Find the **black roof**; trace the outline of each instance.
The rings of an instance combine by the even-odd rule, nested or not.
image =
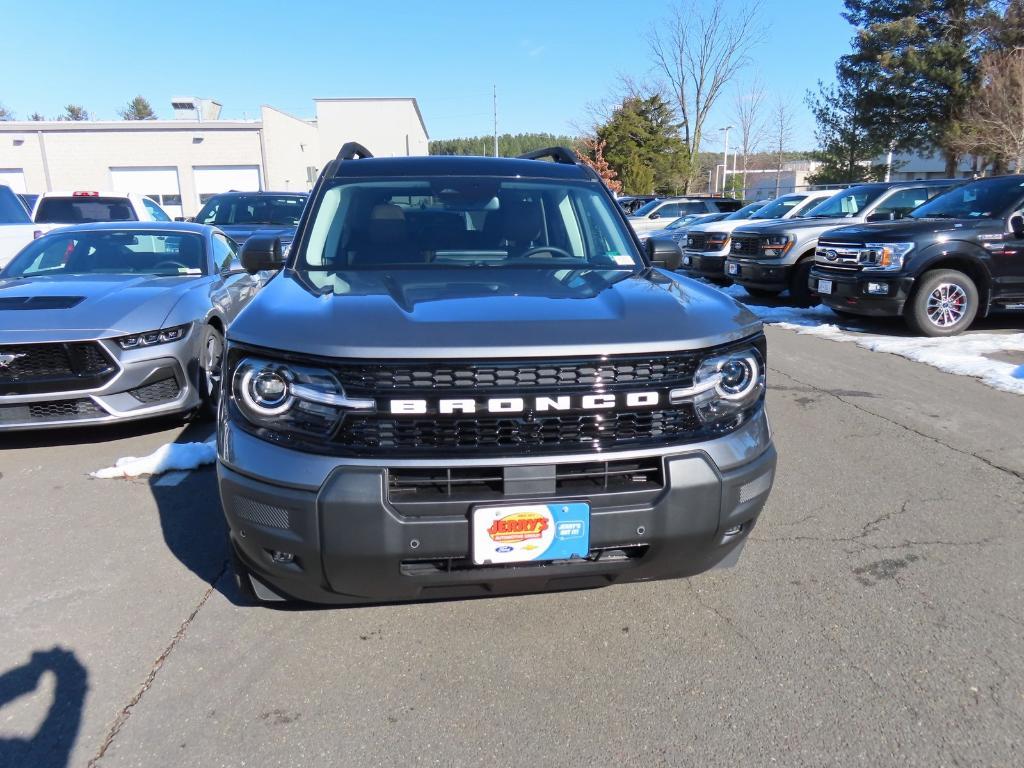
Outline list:
[[[569,180],[597,180],[584,165],[530,159],[469,156],[414,156],[388,158],[380,157],[345,160],[339,163],[334,175],[338,177],[464,176],[524,177]]]

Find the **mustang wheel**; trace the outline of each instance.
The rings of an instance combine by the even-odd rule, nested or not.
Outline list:
[[[212,326],[207,326],[200,354],[199,381],[201,404],[199,408],[199,415],[203,418],[212,419],[216,417],[221,385],[224,344],[224,338],[220,331]]]

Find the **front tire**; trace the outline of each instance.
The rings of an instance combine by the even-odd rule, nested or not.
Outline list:
[[[906,321],[911,330],[921,335],[932,337],[944,337],[956,335],[964,331],[974,322],[979,306],[979,292],[974,282],[961,271],[940,269],[925,273],[904,310]]]
[[[216,418],[220,395],[224,350],[224,336],[215,326],[207,325],[200,352],[199,369],[198,373],[199,383],[200,405],[196,412],[200,419],[211,420]]]
[[[789,290],[790,296],[794,305],[798,307],[809,307],[815,304],[815,295],[811,291],[809,287],[810,272],[813,266],[813,259],[806,259],[797,264],[793,270]]]

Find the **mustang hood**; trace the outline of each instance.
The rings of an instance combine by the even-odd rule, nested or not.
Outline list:
[[[217,225],[219,229],[240,244],[256,233],[275,235],[287,243],[294,238],[296,227],[284,227],[277,225],[239,224],[237,225]]]
[[[127,334],[160,328],[171,309],[183,294],[200,282],[193,276],[160,277],[127,275],[82,275],[78,276],[38,276],[27,278],[0,279],[0,343],[12,343],[36,340],[74,340]]]
[[[396,271],[364,270],[322,276],[326,286],[319,291],[292,271],[276,276],[231,324],[229,340],[261,347],[335,358],[442,358],[583,355],[697,349],[733,341],[758,332],[761,322],[738,302],[703,284],[658,269],[639,275],[620,272],[587,272],[567,270],[482,268],[432,269]]]

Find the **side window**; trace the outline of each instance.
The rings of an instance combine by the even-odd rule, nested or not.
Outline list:
[[[656,213],[660,214],[661,218],[678,218],[681,214],[681,206],[675,202],[671,204],[667,204],[658,209]]]
[[[901,218],[914,209],[928,200],[928,188],[911,188],[897,191],[879,205],[871,216],[893,214],[895,218]]]
[[[157,221],[171,221],[170,217],[154,202],[148,198],[143,198],[143,203],[152,220]]]
[[[228,268],[236,255],[237,247],[233,242],[221,234],[215,233],[213,237],[213,256],[216,269],[221,271]]]

